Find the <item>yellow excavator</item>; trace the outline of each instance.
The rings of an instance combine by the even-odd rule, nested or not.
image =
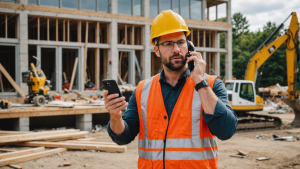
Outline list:
[[[239,119],[239,124],[238,129],[252,129],[257,128],[280,127],[282,123],[280,118],[275,117],[266,115],[261,115],[252,112],[255,111],[263,111],[263,99],[258,95],[256,95],[255,84],[258,70],[266,61],[282,44],[286,43],[286,53],[287,75],[288,97],[281,100],[293,109],[295,114],[295,118],[292,123],[292,126],[296,127],[300,127],[300,101],[299,92],[300,91],[296,92],[296,76],[298,72],[297,67],[297,52],[296,50],[298,42],[299,25],[297,16],[294,11],[281,25],[276,28],[276,29],[254,53],[253,57],[249,60],[245,75],[244,80],[230,80],[226,81],[225,85],[227,90],[229,100],[232,107]],[[275,39],[273,42],[269,43],[282,27],[284,22],[291,16],[292,16],[289,28],[283,35]]]
[[[25,98],[25,103],[33,103],[38,106],[41,106],[45,104],[46,100],[53,101],[51,100],[55,100],[55,95],[53,94],[48,94],[49,91],[51,86],[49,80],[47,80],[42,70],[37,70],[34,64],[32,63],[31,62],[29,71],[23,72],[22,73],[22,82],[27,84],[29,88],[29,93]],[[37,65],[39,64],[39,61],[37,57],[33,56],[38,62]]]

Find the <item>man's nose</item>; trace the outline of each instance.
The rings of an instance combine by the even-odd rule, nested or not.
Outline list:
[[[173,51],[175,52],[179,52],[180,50],[177,43],[174,43]]]

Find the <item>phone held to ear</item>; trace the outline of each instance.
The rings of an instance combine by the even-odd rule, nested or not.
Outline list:
[[[195,48],[192,42],[191,41],[187,41],[188,47],[188,56],[186,57],[191,57],[190,51],[195,51]],[[188,64],[188,69],[189,67],[190,73],[194,68],[194,61],[190,61]]]
[[[108,90],[108,95],[113,94],[119,94],[119,97],[122,97],[120,90],[115,80],[113,79],[105,79],[103,80],[102,80],[104,87],[105,90]]]

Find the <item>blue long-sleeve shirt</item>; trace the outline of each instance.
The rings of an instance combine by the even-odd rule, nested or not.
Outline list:
[[[211,133],[219,138],[219,139],[224,140],[228,139],[232,137],[236,130],[237,124],[237,118],[230,105],[227,97],[227,93],[224,85],[222,81],[217,78],[213,86],[213,90],[217,97],[218,97],[218,101],[216,105],[215,110],[213,115],[207,114],[203,110],[202,114],[205,121],[207,123]],[[137,106],[136,99],[136,93],[135,89],[131,97],[130,96],[129,104],[126,111],[122,116],[125,125],[125,129],[122,133],[118,135],[114,134],[110,128],[110,121],[107,126],[107,130],[109,135],[116,144],[122,145],[127,144],[134,140],[139,132],[139,119]],[[164,71],[163,69],[160,75],[159,81],[161,85],[162,93],[166,111],[170,119],[174,107],[184,85],[190,74],[189,68],[187,69],[179,79],[177,83],[174,87],[167,82],[164,75]]]

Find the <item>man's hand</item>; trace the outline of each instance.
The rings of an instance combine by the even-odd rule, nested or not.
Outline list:
[[[191,78],[195,83],[196,84],[200,83],[200,82],[205,79],[204,78],[205,73],[206,63],[203,59],[200,53],[199,52],[191,51],[190,50],[191,57],[188,57],[186,63],[191,62],[189,61],[194,61],[195,63],[193,71],[190,74]]]
[[[111,117],[110,122],[110,127],[113,132],[118,135],[119,134],[121,134],[125,129],[125,127],[122,117],[121,109],[122,110],[128,106],[128,104],[125,100],[125,97],[122,97],[118,98],[119,94],[114,94],[108,95],[108,91],[105,91],[104,95],[105,103],[105,107],[108,111]]]
[[[105,108],[107,109],[110,114],[112,118],[120,119],[122,117],[121,110],[122,110],[128,106],[128,104],[125,100],[125,97],[122,97],[118,98],[119,94],[114,94],[108,95],[108,91],[105,91],[104,95],[105,103]]]

